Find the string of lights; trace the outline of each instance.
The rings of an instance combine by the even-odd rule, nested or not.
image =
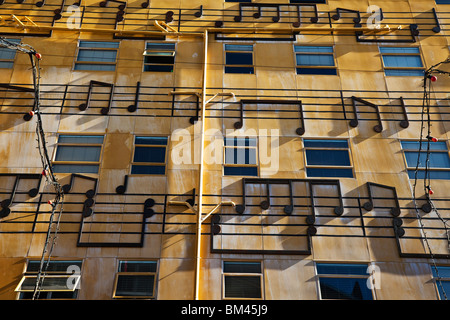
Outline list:
[[[23,53],[28,55],[30,59],[33,78],[34,96],[34,104],[30,116],[36,115],[36,130],[38,149],[43,169],[41,174],[45,177],[46,183],[54,188],[56,195],[54,200],[49,200],[48,203],[52,208],[46,237],[40,262],[40,266],[37,274],[35,287],[33,293],[33,300],[38,299],[49,265],[51,256],[56,243],[57,234],[63,209],[64,195],[62,187],[53,173],[51,162],[47,148],[47,144],[43,127],[40,109],[40,67],[39,63],[42,57],[34,48],[27,44],[17,43],[13,43],[0,36],[0,46]],[[55,223],[55,217],[59,206],[58,216]]]
[[[426,156],[424,166],[423,186],[426,199],[431,206],[432,210],[444,224],[444,228],[447,235],[448,245],[450,250],[450,239],[449,237],[447,221],[442,218],[432,200],[430,196],[434,194],[434,192],[431,187],[431,177],[429,168],[430,164],[431,148],[431,143],[439,141],[438,139],[432,136],[431,127],[430,109],[431,101],[431,83],[437,81],[437,77],[433,74],[445,74],[450,75],[449,72],[438,69],[436,68],[443,64],[450,63],[450,57],[445,60],[434,65],[429,68],[424,72],[423,99],[422,103],[421,124],[417,162],[414,174],[413,193],[413,200],[416,213],[423,237],[431,258],[437,281],[445,300],[447,300],[447,295],[444,288],[429,240],[416,202],[416,188],[418,181],[419,168],[421,167],[421,157],[424,141],[424,130],[426,125],[427,134],[425,138],[426,144]]]

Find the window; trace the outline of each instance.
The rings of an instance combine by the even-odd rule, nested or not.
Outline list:
[[[253,45],[237,45],[225,44],[225,73],[254,74],[253,59]]]
[[[450,4],[450,0],[435,0],[436,4]]]
[[[255,138],[231,137],[233,138],[225,138],[224,153],[224,175],[231,175],[254,176],[258,176],[257,155],[257,143]]]
[[[113,298],[155,298],[155,285],[157,269],[157,261],[127,261],[121,260],[119,262],[118,271],[116,275],[114,289]]]
[[[85,135],[59,135],[55,157],[53,163],[53,171],[57,173],[98,173],[103,141],[103,136]]]
[[[333,75],[337,75],[333,53],[333,47],[327,46],[294,46],[294,49],[296,56],[297,74],[318,74]]]
[[[347,140],[306,140],[305,138],[304,143],[306,159],[306,172],[308,177],[336,177],[353,178],[353,173],[349,153],[349,148]]]
[[[165,173],[166,156],[168,139],[167,137],[135,136],[135,146],[131,174],[157,174],[164,175]]]
[[[39,289],[39,299],[76,299],[78,294],[81,272],[82,261],[50,261],[41,285]],[[19,299],[32,299],[33,297],[41,261],[29,261],[24,275],[15,290],[16,292],[20,292]]]
[[[261,262],[249,262],[227,261],[223,261],[223,276],[224,290],[223,294],[224,298],[249,299],[262,299],[262,277]]]
[[[424,69],[420,54],[419,48],[409,47],[380,47],[380,52],[382,56],[385,73],[386,76],[424,76]]]
[[[430,142],[430,150],[428,166],[429,179],[437,179],[450,180],[450,160],[446,143],[445,141],[438,141],[436,142]],[[415,170],[417,165],[420,145],[420,141],[401,141],[401,145],[403,150],[406,161],[408,174],[410,179],[415,179]],[[428,141],[422,141],[417,177],[420,179],[425,179],[425,169],[427,154],[427,149]]]
[[[175,43],[146,43],[146,49],[144,52],[144,71],[163,72],[173,72],[175,57]]]
[[[322,299],[368,300],[373,300],[372,290],[368,287],[368,279],[370,275],[368,272],[368,266],[360,264],[343,264],[319,263],[316,266],[319,281],[320,297]]]
[[[13,67],[15,57],[16,53],[16,50],[0,47],[0,69],[12,69]],[[14,43],[19,43],[22,41],[19,39],[5,39],[8,41]]]
[[[75,70],[103,71],[115,71],[117,53],[119,46],[119,42],[112,42],[90,41],[80,41],[79,44],[77,59],[75,65]]]
[[[447,298],[450,293],[450,267],[446,266],[435,266],[437,267],[431,266],[432,270],[433,278],[434,278],[436,287],[439,294],[439,298],[442,300],[446,300],[446,296],[447,296]]]

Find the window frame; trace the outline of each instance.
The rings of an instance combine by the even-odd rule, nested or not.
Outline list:
[[[73,265],[77,263],[81,265],[80,268],[80,274],[69,273],[62,271],[46,271],[44,280],[47,278],[67,278],[67,279],[76,277],[75,278],[76,281],[72,289],[62,290],[54,290],[40,289],[40,292],[48,293],[48,297],[39,300],[45,300],[51,299],[58,300],[77,300],[79,290],[78,287],[81,280],[81,276],[83,265],[83,260],[71,259],[65,259],[63,260],[53,260],[49,263],[58,263],[64,262],[68,263],[68,266]],[[28,268],[31,262],[41,262],[36,259],[28,259],[25,265],[22,277],[14,291],[19,293],[18,299],[21,300],[28,300],[28,299],[20,297],[20,294],[25,293],[34,292],[34,290],[21,290],[21,286],[26,279],[32,278],[37,279],[38,271],[28,271]],[[72,298],[52,298],[52,292],[73,292]]]
[[[360,263],[352,262],[345,262],[341,261],[337,262],[321,261],[315,261],[314,264],[315,273],[317,289],[318,296],[319,300],[347,300],[345,299],[326,299],[322,298],[322,294],[320,284],[320,278],[337,279],[363,279],[367,281],[371,276],[371,274],[364,275],[348,274],[319,274],[318,269],[318,265],[332,264],[339,265],[351,265],[360,266],[365,265],[368,269],[370,264],[369,262],[358,262]],[[372,300],[376,300],[376,296],[374,287],[368,288],[371,292]]]
[[[337,62],[334,51],[334,46],[329,46],[321,45],[315,46],[297,45],[293,44],[294,58],[294,63],[296,70],[297,75],[305,76],[310,75],[339,75],[338,72]],[[331,56],[333,60],[333,66],[317,65],[299,65],[297,61],[297,55],[316,55]],[[318,47],[331,48],[331,52],[297,52],[295,47],[306,47],[311,48]],[[299,69],[322,70],[333,70],[334,74],[326,74],[318,72],[316,73],[299,73]]]
[[[408,163],[405,152],[414,152],[418,153],[419,149],[404,149],[402,143],[403,142],[411,142],[420,143],[420,141],[411,139],[400,139],[400,145],[402,152],[404,160],[407,175],[409,179],[415,179],[410,177],[409,176],[409,171],[415,171],[416,167],[409,167]],[[430,153],[446,153],[450,160],[449,140],[439,140],[439,142],[444,142],[447,150],[430,150]],[[441,172],[450,172],[450,167],[446,168],[442,167],[441,168],[437,167],[428,167],[428,171]],[[418,166],[418,171],[425,171],[425,167]],[[438,179],[429,177],[432,180],[450,180],[450,179]],[[425,149],[423,147],[421,153],[426,153],[426,146]],[[424,144],[429,143],[425,139],[421,142]],[[435,142],[430,142],[431,145]]]
[[[17,57],[17,50],[11,49],[5,47],[1,47],[0,49],[5,50],[9,50],[12,52],[14,52],[14,57],[10,59],[0,59],[0,65],[0,69],[13,69],[14,67],[15,58]],[[16,43],[21,43],[23,39],[19,38],[8,38],[5,40]],[[1,65],[4,63],[9,63],[12,65],[9,67],[1,67]]]
[[[387,75],[385,70],[390,71],[416,71],[420,70],[424,71],[426,70],[424,61],[422,57],[421,47],[404,47],[384,46],[380,46],[378,47],[381,59],[383,69],[385,76],[390,77],[403,77],[407,76],[416,77],[420,75]],[[418,56],[421,62],[422,66],[423,67],[389,67],[385,65],[383,56]],[[418,53],[382,53],[381,50],[383,48],[409,48],[407,49],[413,48],[418,49]],[[419,76],[423,77],[423,75]]]
[[[163,176],[167,175],[167,164],[169,153],[169,140],[170,142],[169,136],[163,135],[134,135],[132,156],[130,164],[130,175],[137,176]],[[134,159],[136,150],[136,146],[141,147],[149,147],[147,148],[156,147],[165,147],[165,163],[153,162],[135,162]],[[132,173],[133,166],[161,166],[164,166],[164,174],[158,173]],[[144,137],[167,138],[167,145],[159,145],[155,144],[151,145],[147,144],[140,144],[136,145],[136,137]]]
[[[436,294],[439,300],[443,300],[443,297],[441,297],[440,292],[437,275],[435,274],[435,270],[434,266],[430,265],[430,266],[432,277],[433,282],[435,286]],[[445,277],[439,276],[441,282],[449,282],[450,284],[450,276]],[[439,269],[440,268],[450,268],[450,266],[446,265],[439,265],[435,266]]]
[[[254,50],[254,44],[236,44],[224,43],[224,73],[227,74],[239,74],[254,75],[256,74]],[[251,65],[247,64],[227,64],[227,53],[251,53],[252,60],[252,64]],[[252,46],[252,50],[250,51],[238,50],[227,50],[227,46],[241,46],[239,45],[246,46]],[[227,68],[252,68],[252,72],[251,73],[243,72],[227,72]]]
[[[151,260],[143,259],[129,259],[117,259],[116,273],[114,281],[112,297],[114,299],[156,299],[156,289],[158,281],[157,275],[159,274],[159,261],[150,259]],[[152,296],[120,296],[116,295],[118,282],[120,275],[126,275],[131,276],[135,275],[144,276],[154,276],[153,291]],[[156,272],[129,272],[119,271],[121,261],[140,262],[152,262],[156,263]]]
[[[143,58],[143,72],[168,72],[173,73],[175,68],[175,62],[177,47],[177,43],[175,42],[158,42],[146,41],[145,44],[145,48],[143,54],[144,60]],[[145,58],[148,56],[157,56],[146,53],[148,52],[170,53],[172,53],[173,61],[173,63],[171,64],[157,63],[147,63],[145,62]],[[149,44],[173,44],[174,47],[173,50],[165,49],[152,50],[147,48],[148,43]],[[146,65],[167,66],[172,66],[172,67],[171,71],[159,70],[145,70]]]
[[[105,138],[105,134],[101,134],[95,133],[92,134],[86,133],[75,134],[71,133],[58,133],[53,155],[52,160],[52,166],[57,165],[97,165],[98,167],[97,173],[88,173],[91,174],[99,174],[100,169],[100,165],[102,161],[103,155],[104,146]],[[84,147],[84,146],[89,147],[100,147],[100,153],[99,160],[95,162],[93,161],[62,161],[56,160],[57,151],[59,146],[63,146]],[[60,136],[95,136],[104,138],[102,144],[95,143],[91,144],[85,143],[62,143],[58,142]],[[79,173],[77,172],[57,172],[60,173]]]
[[[79,40],[77,46],[77,50],[73,67],[72,71],[77,72],[90,72],[94,71],[107,72],[115,72],[116,70],[119,53],[120,45],[120,41],[88,40]],[[94,50],[103,51],[116,51],[116,57],[114,62],[96,61],[78,61],[79,54],[81,50],[87,50],[96,51]],[[95,42],[112,43],[116,43],[118,44],[117,48],[111,48],[83,47],[80,46],[81,42]],[[77,64],[86,65],[105,65],[114,66],[114,70],[92,70],[76,69]]]
[[[259,163],[259,150],[258,137],[236,136],[232,136],[230,137],[224,137],[223,142],[224,142],[223,147],[223,165],[222,174],[223,176],[238,177],[258,177],[260,172]],[[231,149],[255,149],[255,164],[235,164],[237,163],[230,164],[226,162],[226,148]],[[250,168],[256,168],[256,175],[225,175],[225,167]],[[231,139],[237,138],[240,139],[252,139],[256,142],[254,146],[245,146],[226,145],[226,139]]]
[[[222,300],[264,300],[264,270],[263,261],[257,260],[235,260],[227,259],[222,261]],[[256,277],[260,277],[260,294],[261,292],[260,298],[253,298],[231,297],[226,297],[225,294],[226,293],[225,286],[225,277],[241,277],[243,276]],[[256,263],[260,263],[261,273],[239,272],[224,272],[225,262],[234,262],[249,263],[247,262]]]
[[[320,168],[329,169],[351,169],[352,173],[352,177],[328,176],[323,176],[325,177],[345,179],[355,179],[354,164],[352,159],[351,146],[349,139],[340,139],[318,138],[303,138],[302,140],[303,148],[303,152],[305,168],[305,173],[308,178],[322,178],[317,176],[308,176],[308,168],[317,169],[322,169]],[[335,150],[341,151],[345,150],[348,152],[348,156],[350,164],[349,166],[337,165],[308,165],[307,150],[324,150],[337,151]],[[343,148],[319,147],[305,147],[305,140],[315,140],[320,141],[318,140],[339,141],[346,141],[348,146],[347,148]]]

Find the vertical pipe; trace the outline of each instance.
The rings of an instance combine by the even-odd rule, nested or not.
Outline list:
[[[204,55],[203,68],[202,91],[201,111],[200,130],[200,154],[199,177],[197,216],[197,227],[196,238],[197,242],[196,253],[196,259],[195,278],[194,299],[197,300],[199,299],[199,288],[200,274],[201,252],[201,238],[202,216],[202,206],[203,198],[202,200],[203,186],[203,173],[204,141],[205,119],[206,93],[207,65],[208,43],[208,32],[209,31],[205,30],[203,36],[204,45],[203,50]]]

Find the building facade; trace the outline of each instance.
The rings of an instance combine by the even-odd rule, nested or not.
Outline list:
[[[353,1],[235,0],[154,0],[110,1],[6,0],[0,2],[0,34],[10,45],[0,49],[0,203],[0,299],[67,299],[90,300],[130,299],[187,300],[257,299],[276,300],[361,299],[386,300],[400,299],[445,300],[450,292],[449,236],[446,223],[450,215],[449,100],[449,38],[450,0]],[[55,177],[64,197],[55,203],[55,184],[49,183],[48,175]],[[34,78],[30,61],[38,61],[39,76]],[[24,53],[16,48],[34,48],[41,56]],[[40,134],[45,137],[46,151],[36,142]],[[51,169],[42,164],[46,153],[51,161]],[[37,104],[35,79],[40,80]]]

